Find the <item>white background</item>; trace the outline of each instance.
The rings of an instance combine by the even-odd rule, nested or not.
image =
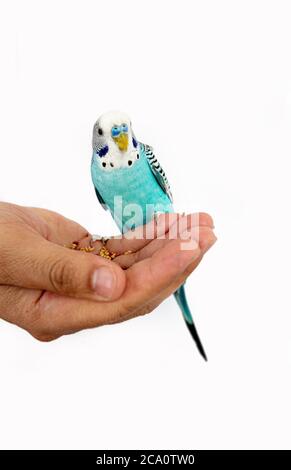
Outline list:
[[[291,14],[289,1],[112,1],[24,1],[1,2],[0,46],[1,50],[0,97],[0,198],[7,201],[50,208],[78,221],[93,232],[116,233],[116,229],[108,214],[98,205],[90,179],[91,129],[99,114],[111,109],[121,109],[131,114],[137,138],[153,145],[170,181],[178,211],[207,211],[214,216],[219,240],[187,283],[188,295],[209,359],[206,365],[198,355],[173,299],[169,299],[152,314],[123,324],[83,332],[46,344],[40,343],[21,330],[2,321],[0,331],[0,448],[140,448],[145,449],[170,448],[290,448],[291,392],[290,243],[291,58]]]

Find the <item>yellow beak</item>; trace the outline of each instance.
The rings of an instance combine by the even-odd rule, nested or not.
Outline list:
[[[122,133],[117,137],[113,137],[114,140],[118,146],[119,150],[123,151],[127,151],[128,145],[128,134],[126,133]]]

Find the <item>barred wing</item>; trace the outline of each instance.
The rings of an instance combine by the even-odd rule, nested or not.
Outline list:
[[[172,203],[173,203],[173,199],[169,183],[165,173],[157,159],[153,151],[153,149],[150,145],[140,143],[141,150],[144,151],[150,167],[153,174],[161,187],[167,195]]]

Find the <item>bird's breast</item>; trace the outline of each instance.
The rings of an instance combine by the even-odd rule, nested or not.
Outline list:
[[[145,156],[141,156],[131,167],[126,167],[106,172],[103,171],[95,165],[92,172],[94,182],[107,206],[108,206],[117,225],[124,231],[124,225],[135,215],[135,226],[141,225],[147,222],[153,217],[153,213],[157,211],[162,212],[172,212],[172,206],[167,196],[154,177]]]

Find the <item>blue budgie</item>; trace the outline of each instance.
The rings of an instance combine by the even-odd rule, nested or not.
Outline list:
[[[135,214],[134,221],[134,227],[146,224],[158,213],[173,213],[173,200],[169,184],[166,175],[154,154],[152,147],[139,142],[134,135],[130,118],[123,112],[109,112],[102,115],[94,125],[93,134],[93,153],[91,163],[91,174],[97,198],[104,208],[109,210],[122,233],[133,228],[132,217],[132,210]],[[183,283],[174,294],[187,326],[203,358],[207,360],[202,344],[197,333],[187,301]]]

